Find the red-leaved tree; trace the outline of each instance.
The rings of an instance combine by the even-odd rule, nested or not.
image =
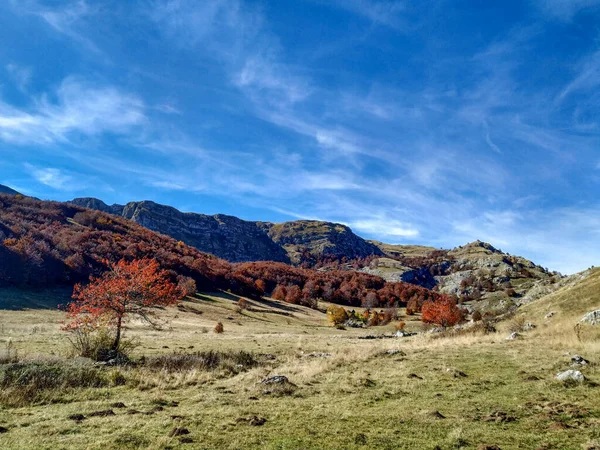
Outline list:
[[[452,326],[463,320],[464,316],[463,310],[457,306],[455,300],[445,295],[443,295],[440,299],[433,301],[427,301],[423,303],[421,311],[422,315],[422,321],[428,323],[433,323],[445,327]]]
[[[75,331],[85,327],[114,327],[115,335],[111,350],[118,350],[120,342],[123,323],[130,317],[138,317],[152,325],[157,326],[155,307],[174,305],[183,298],[183,292],[168,279],[167,271],[161,269],[157,261],[153,259],[144,258],[128,262],[122,259],[117,263],[107,263],[111,269],[98,278],[91,277],[88,285],[77,284],[74,289],[73,296],[74,301],[67,306],[67,316],[70,321],[62,329],[66,331]]]

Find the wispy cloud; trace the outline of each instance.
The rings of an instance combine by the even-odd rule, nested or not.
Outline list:
[[[26,92],[29,85],[31,81],[32,75],[32,69],[29,67],[24,67],[14,63],[8,63],[5,68],[15,83],[18,89],[23,92]]]
[[[401,1],[375,0],[333,0],[330,4],[347,11],[360,16],[375,24],[390,27],[397,30],[406,31],[412,27],[409,22],[403,15],[410,6],[410,2]]]
[[[144,103],[136,96],[124,93],[114,87],[98,86],[77,78],[69,77],[63,81],[54,94],[58,101],[51,102],[47,95],[33,99],[31,108],[25,109],[18,109],[0,101],[0,139],[8,142],[20,144],[48,144],[67,141],[72,134],[95,135],[107,132],[123,133],[145,122]]]
[[[100,49],[86,35],[84,31],[86,19],[95,15],[98,11],[97,7],[93,7],[84,0],[70,0],[59,4],[53,7],[42,4],[35,0],[9,0],[13,6],[17,11],[36,16],[43,20],[45,23],[57,32],[67,37],[84,46],[86,49],[98,54],[102,53]]]
[[[533,4],[538,8],[546,15],[552,18],[563,21],[569,21],[580,12],[600,6],[600,0],[533,0]]]
[[[42,184],[57,190],[74,190],[74,178],[70,175],[59,169],[50,167],[37,167],[30,164],[25,164],[25,168],[29,171],[32,177]]]

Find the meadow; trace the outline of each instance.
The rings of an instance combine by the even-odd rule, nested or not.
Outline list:
[[[488,333],[481,327],[467,331],[425,332],[417,316],[405,317],[407,330],[419,332],[416,336],[366,340],[366,336],[393,334],[394,322],[384,327],[339,330],[330,325],[322,311],[273,300],[248,300],[248,309],[237,308],[238,297],[224,292],[201,294],[186,299],[179,307],[161,311],[167,325],[161,330],[154,330],[135,322],[128,325],[126,336],[137,341],[131,366],[100,366],[87,359],[69,357],[70,346],[66,335],[59,327],[64,313],[44,307],[60,300],[44,298],[58,293],[27,294],[16,290],[4,291],[2,298],[14,308],[0,311],[0,425],[0,449],[60,448],[69,449],[171,448],[218,449],[258,448],[267,449],[347,449],[370,448],[393,449],[592,449],[600,446],[600,372],[595,362],[600,361],[600,340],[596,329],[585,329],[579,340],[573,326],[585,311],[600,308],[600,270],[589,277],[519,309],[516,315],[494,325],[497,331]],[[572,354],[580,354],[591,363],[578,369],[588,378],[585,383],[564,383],[554,380],[557,372],[570,368]],[[538,326],[514,340],[505,340],[509,333],[529,321]],[[287,377],[287,383],[264,383],[260,381],[279,375]],[[224,333],[214,333],[215,323],[222,322]],[[27,308],[18,310],[19,298]]]

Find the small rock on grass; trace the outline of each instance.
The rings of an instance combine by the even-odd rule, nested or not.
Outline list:
[[[289,379],[285,376],[281,375],[274,375],[276,376],[269,377],[264,379],[260,381],[260,383],[265,384],[280,384],[289,383]]]
[[[122,408],[126,408],[126,405],[124,403],[120,402],[115,402],[111,404],[110,405],[111,408],[116,408],[120,409]]]
[[[477,450],[500,450],[502,449],[498,446],[496,445],[482,444],[477,447]]]
[[[0,434],[6,433],[10,430],[8,428],[1,426],[0,427]]]
[[[585,376],[579,371],[577,370],[567,370],[556,375],[556,379],[559,381],[572,381],[580,383],[586,380]]]
[[[577,354],[576,354],[571,357],[572,365],[575,366],[579,366],[588,365],[589,363],[589,361]]]

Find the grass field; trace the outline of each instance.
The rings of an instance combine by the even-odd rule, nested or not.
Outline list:
[[[338,449],[371,448],[404,449],[475,449],[495,445],[502,449],[583,449],[600,443],[600,372],[594,363],[581,369],[590,381],[574,386],[554,381],[555,374],[570,367],[570,353],[579,353],[593,363],[600,361],[600,341],[594,329],[578,340],[572,327],[585,311],[600,308],[600,270],[585,280],[522,308],[516,317],[498,325],[498,333],[433,334],[421,333],[415,337],[367,340],[358,337],[392,332],[393,326],[359,329],[337,330],[328,325],[324,313],[275,301],[262,303],[250,301],[250,308],[240,313],[236,309],[237,298],[225,293],[199,295],[163,313],[168,325],[161,332],[133,323],[126,333],[140,342],[133,356],[149,358],[176,353],[246,351],[252,355],[252,362],[232,365],[221,363],[212,368],[194,367],[171,369],[93,367],[86,361],[68,359],[69,344],[59,325],[63,313],[46,309],[0,310],[0,348],[10,341],[22,360],[73,367],[85,366],[106,381],[99,387],[60,388],[35,393],[33,400],[11,401],[5,391],[0,408],[0,448],[95,449],[140,448],[236,449],[241,448],[284,449]],[[526,318],[538,326],[515,341],[505,340],[510,328]],[[285,375],[293,385],[264,385],[260,380],[275,375]],[[212,331],[217,321],[224,323],[225,332],[217,335]],[[420,331],[419,322],[409,319],[407,328]],[[18,290],[6,294],[17,306]],[[86,418],[79,420],[70,419],[79,413]],[[556,312],[551,319],[544,318],[549,311]]]

